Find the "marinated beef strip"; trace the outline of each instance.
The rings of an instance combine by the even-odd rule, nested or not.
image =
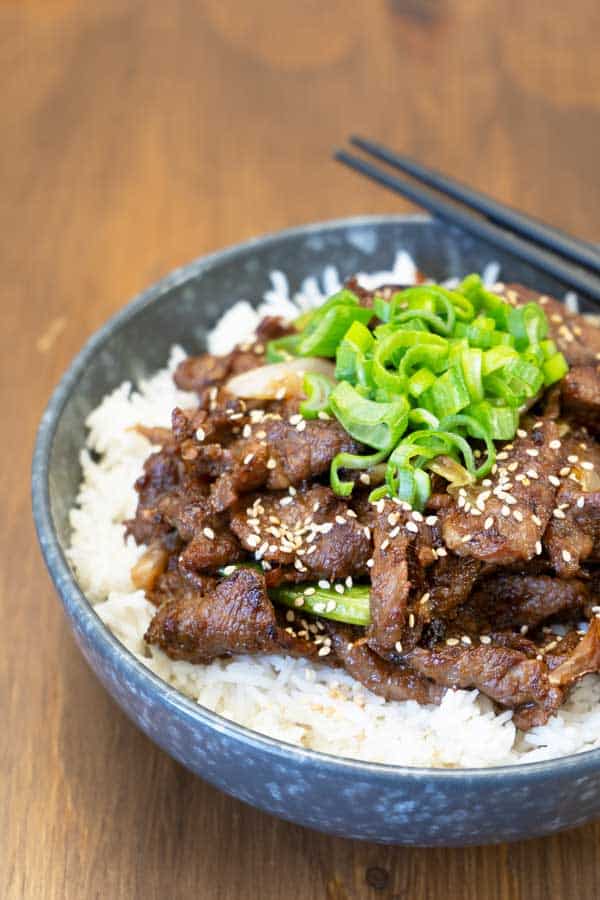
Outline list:
[[[590,592],[586,582],[576,579],[560,579],[546,575],[496,574],[482,579],[463,606],[458,609],[452,619],[452,627],[468,634],[487,634],[495,629],[516,628],[527,630],[541,624],[550,618],[565,614],[571,617],[590,603]]]
[[[442,533],[445,543],[456,555],[498,565],[507,565],[531,560],[542,552],[541,540],[554,507],[556,487],[552,482],[561,470],[563,456],[558,428],[552,420],[543,420],[529,425],[525,424],[513,443],[506,444],[498,454],[494,474],[476,485],[460,489],[457,502],[443,518]]]
[[[514,710],[513,720],[520,727],[528,728],[545,723],[561,704],[564,698],[562,690],[550,682],[548,668],[545,662],[536,658],[531,659],[523,652],[506,647],[489,644],[465,644],[454,638],[455,644],[438,644],[432,649],[416,647],[406,655],[405,660],[419,673],[448,688],[476,688],[501,705]]]
[[[368,573],[367,563],[371,554],[370,533],[359,523],[356,512],[346,503],[337,498],[328,487],[318,485],[289,492],[272,492],[244,497],[231,518],[231,529],[246,550],[273,565],[291,569],[284,580],[305,580],[326,579],[330,581],[364,576]]]
[[[280,627],[272,604],[268,597],[263,575],[249,568],[242,568],[218,583],[209,596],[191,592],[161,604],[144,637],[148,643],[158,645],[170,658],[195,663],[207,663],[219,657],[234,654],[246,654],[284,651],[291,655],[312,657],[318,656],[319,644],[297,636]]]
[[[587,631],[575,648],[558,667],[554,668],[549,677],[550,683],[562,687],[568,686],[585,675],[600,671],[600,620],[596,615],[591,621]]]
[[[404,665],[387,661],[371,650],[361,635],[360,630],[328,622],[326,626],[336,657],[350,675],[370,691],[389,700],[415,700],[421,704],[438,704],[445,691],[438,685],[409,667]]]
[[[581,574],[581,563],[600,563],[600,447],[582,431],[569,436],[564,440],[565,452],[565,463],[555,481],[558,488],[553,513],[544,536],[544,544],[556,573],[562,578],[571,577]]]
[[[547,317],[550,337],[556,342],[558,349],[564,354],[570,366],[593,365],[600,360],[600,328],[589,321],[585,316],[569,311],[564,304],[553,298],[518,284],[507,284],[500,292],[508,302],[516,306],[520,306],[530,302],[536,302],[543,307]]]
[[[391,501],[380,500],[375,504],[376,516],[372,530],[374,546],[371,570],[371,589],[370,602],[371,624],[367,631],[368,644],[379,653],[385,655],[395,650],[399,652],[414,645],[420,637],[422,625],[426,618],[423,614],[421,601],[429,599],[425,588],[428,568],[437,560],[436,547],[441,547],[436,515],[426,517]]]
[[[568,419],[574,421],[580,426],[585,426],[592,434],[600,435],[600,364],[585,366],[576,366],[569,371],[561,383],[561,396],[563,412]]]

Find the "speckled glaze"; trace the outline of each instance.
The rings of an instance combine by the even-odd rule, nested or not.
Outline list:
[[[277,816],[317,829],[346,837],[409,845],[458,845],[492,843],[542,835],[585,823],[600,815],[600,750],[545,763],[489,769],[450,771],[367,764],[305,750],[263,736],[232,723],[185,698],[146,669],[107,630],[78,587],[63,553],[69,541],[68,509],[73,505],[81,475],[78,456],[85,439],[84,419],[106,393],[126,379],[135,381],[164,365],[170,346],[177,341],[191,352],[202,349],[205,334],[229,304],[237,300],[260,298],[269,284],[269,273],[276,269],[286,272],[293,292],[308,275],[320,275],[326,266],[335,264],[343,278],[357,271],[375,271],[390,268],[397,250],[406,248],[423,270],[440,279],[479,270],[491,259],[501,262],[503,281],[518,280],[561,295],[565,287],[462,233],[422,217],[371,217],[311,225],[268,236],[210,255],[176,271],[139,296],[93,336],[73,362],[52,397],[40,424],[33,464],[33,510],[41,548],[79,646],[92,669],[128,716],[154,741],[185,766],[229,794]]]

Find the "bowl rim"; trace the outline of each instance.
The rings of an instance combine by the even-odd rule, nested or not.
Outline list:
[[[193,722],[230,737],[257,751],[291,758],[304,767],[315,765],[387,780],[391,776],[411,780],[427,779],[437,783],[468,779],[483,786],[501,775],[509,776],[515,781],[530,782],[576,770],[581,774],[600,770],[600,748],[540,761],[471,768],[437,768],[365,761],[314,750],[271,737],[228,719],[186,696],[150,670],[107,628],[78,584],[61,546],[52,517],[49,488],[49,460],[56,432],[63,410],[82,372],[113,333],[148,305],[159,301],[164,294],[193,277],[201,275],[222,262],[246,254],[257,246],[272,245],[282,240],[324,231],[413,222],[427,225],[434,221],[430,216],[419,214],[382,214],[356,216],[310,223],[258,236],[199,257],[175,269],[139,293],[91,335],[69,365],[50,397],[37,430],[31,472],[32,509],[39,544],[51,578],[65,608],[87,634],[93,634],[97,648],[114,669],[119,669],[134,679],[145,680],[159,702]]]

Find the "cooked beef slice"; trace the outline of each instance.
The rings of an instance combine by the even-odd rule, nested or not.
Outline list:
[[[245,345],[235,348],[232,352],[222,356],[217,356],[209,353],[188,357],[178,364],[173,380],[180,389],[201,394],[208,388],[221,385],[230,377],[260,366],[264,364],[264,350],[263,345],[251,342]]]
[[[241,501],[231,518],[231,530],[236,534],[244,548],[275,565],[292,567],[295,576],[303,580],[320,579],[337,580],[367,574],[367,561],[371,554],[371,541],[368,531],[360,524],[356,515],[349,505],[335,496],[329,488],[318,485],[312,488],[298,490],[292,494],[285,492],[273,492],[248,496]]]
[[[422,704],[439,704],[444,691],[441,687],[407,667],[392,663],[383,659],[369,648],[356,629],[327,622],[326,626],[337,658],[352,677],[372,692],[389,700],[403,700],[412,699]]]
[[[131,534],[138,544],[150,544],[157,539],[165,537],[173,529],[163,519],[158,508],[159,501],[165,494],[177,490],[184,475],[184,466],[172,448],[166,447],[161,450],[151,454],[144,463],[142,474],[135,483],[135,488],[138,494],[138,504],[134,518],[125,522],[126,534]]]
[[[586,427],[592,434],[600,434],[600,365],[578,366],[571,368],[561,383],[561,398],[563,411],[568,418]]]
[[[594,617],[591,621],[587,632],[573,651],[558,667],[554,668],[549,677],[551,684],[563,687],[570,685],[585,675],[600,671],[600,618]]]
[[[457,611],[453,621],[454,627],[469,634],[487,633],[493,629],[526,626],[531,629],[549,618],[565,613],[573,614],[583,609],[590,601],[589,589],[583,581],[575,579],[563,580],[545,575],[496,574],[483,578],[464,605]]]
[[[418,601],[424,596],[428,568],[433,567],[437,558],[436,547],[442,546],[435,515],[425,518],[420,514],[412,512],[389,500],[375,503],[376,512],[372,527],[374,544],[373,563],[371,570],[371,586],[370,604],[371,624],[367,632],[370,646],[382,654],[391,651],[399,644],[405,647],[413,646],[419,638],[424,617]]]
[[[521,728],[545,723],[563,701],[563,691],[550,683],[547,666],[543,661],[528,658],[524,653],[505,647],[481,644],[464,645],[458,642],[455,646],[439,645],[430,650],[418,646],[406,654],[405,661],[419,673],[446,687],[453,688],[476,688],[501,705],[515,710],[514,719]]]
[[[537,302],[544,308],[548,321],[550,335],[571,366],[593,364],[598,361],[600,350],[600,329],[581,315],[569,311],[564,304],[551,297],[544,295],[518,284],[508,284],[502,292],[507,300],[517,306],[530,302]]]
[[[148,643],[157,645],[174,660],[186,660],[193,663],[207,663],[222,655],[268,652],[276,652],[282,648],[291,655],[317,657],[319,647],[313,642],[293,636],[279,626],[275,611],[267,594],[263,576],[254,570],[241,568],[217,584],[213,592],[207,596],[197,593],[184,595],[163,603],[152,620],[145,636]]]
[[[600,562],[600,446],[594,442],[583,432],[578,432],[564,439],[566,465],[561,470],[553,512],[544,536],[544,544],[556,573],[563,578],[580,574],[582,562]]]
[[[522,436],[505,445],[497,455],[497,471],[487,479],[466,489],[462,488],[456,503],[444,517],[442,531],[445,544],[459,556],[502,565],[530,560],[541,552],[541,539],[552,512],[556,490],[552,483],[561,468],[562,455],[558,429],[553,421],[543,420],[521,430]]]

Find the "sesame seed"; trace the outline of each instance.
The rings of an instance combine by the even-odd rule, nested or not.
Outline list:
[[[344,594],[345,589],[343,585],[338,583],[334,585],[334,590],[339,594]]]
[[[277,464],[275,459],[271,457],[272,458],[269,458],[266,464],[267,469],[271,470],[275,469]]]
[[[557,450],[561,448],[561,441],[557,439],[553,440],[549,442],[549,447],[550,449]]]
[[[249,453],[244,457],[243,461],[243,465],[247,465],[251,462],[254,457],[254,453]]]
[[[260,536],[256,534],[249,534],[246,539],[246,543],[252,548],[256,548],[260,542]]]
[[[487,645],[491,644],[491,637],[487,635],[480,635],[479,639],[481,643]]]
[[[491,528],[494,522],[494,518],[492,516],[488,516],[485,520],[484,524],[484,528],[487,530]]]
[[[419,604],[424,605],[428,603],[430,599],[430,592],[425,592],[421,597],[419,601]]]
[[[334,611],[335,610],[337,605],[335,600],[333,599],[332,599],[327,602],[325,611],[329,613]]]
[[[533,480],[537,480],[539,477],[539,475],[537,471],[533,469],[529,469],[527,472],[527,476]]]
[[[520,510],[516,509],[514,510],[513,511],[513,516],[515,520],[519,522],[523,522],[523,514]]]
[[[331,650],[332,649],[328,646],[324,645],[319,649],[318,654],[319,657],[324,657],[330,654]]]
[[[580,509],[584,507],[585,501],[584,497],[582,496],[578,498],[576,502],[576,506]]]
[[[436,554],[439,558],[448,556],[447,555],[447,551],[445,547],[438,547],[440,548],[436,548]]]
[[[565,477],[569,475],[571,471],[570,467],[566,466],[562,468],[561,468],[559,472],[559,476]]]
[[[582,468],[587,471],[592,471],[594,468],[594,464],[588,461],[583,461],[581,464],[581,468]]]
[[[296,597],[295,597],[293,603],[294,601],[294,606],[299,608],[303,606],[305,601],[304,600],[304,596],[300,595]]]
[[[203,428],[199,427],[196,431],[196,439],[200,442],[204,441],[206,434],[205,430]]]
[[[501,461],[505,460],[509,458],[509,454],[507,452],[503,451],[499,453],[496,455],[497,460]]]
[[[380,546],[380,550],[384,551],[390,544],[390,540],[386,537],[382,542]]]
[[[471,639],[468,635],[463,635],[461,638],[461,642],[466,645],[471,645],[472,643]]]
[[[561,483],[559,478],[551,474],[548,478],[550,484],[556,487],[559,487]]]
[[[533,523],[538,527],[542,527],[542,521],[539,516],[535,515],[537,514],[532,514],[531,517]]]
[[[372,568],[374,564],[374,562],[373,558],[371,558],[367,560],[366,565],[368,568]]]
[[[345,580],[345,584],[346,588],[351,589],[353,586],[353,580],[351,575],[347,576]]]
[[[418,533],[419,530],[417,525],[414,522],[410,521],[405,524],[405,526],[406,530],[412,533]]]
[[[361,473],[359,477],[360,482],[366,485],[370,485],[370,480],[371,482],[370,476],[366,473]]]
[[[562,509],[556,508],[553,511],[553,516],[557,519],[564,519],[566,518],[565,514]]]
[[[482,515],[482,511],[478,508],[472,507],[470,510],[470,515],[475,516],[480,516]]]
[[[205,527],[204,526],[203,531],[204,536],[210,540],[214,540],[215,536],[215,533],[213,529],[209,527]]]
[[[229,565],[225,567],[224,566],[223,573],[226,577],[227,576],[231,575],[236,569],[235,565]]]
[[[330,589],[331,586],[329,581],[324,579],[318,581],[318,587],[322,589],[322,590],[326,590]]]
[[[342,525],[346,524],[346,521],[344,517],[340,515],[336,515],[335,520],[336,524]]]
[[[305,430],[306,426],[306,422],[307,421],[303,420],[296,425],[296,429],[298,432],[302,432]]]
[[[439,518],[435,515],[430,515],[425,519],[425,523],[429,526],[433,526],[437,523],[438,519]]]
[[[394,538],[398,536],[400,530],[400,526],[397,525],[391,530],[389,534],[390,538]]]
[[[292,610],[288,610],[285,615],[286,621],[290,622],[294,622],[295,620],[295,615],[293,611]]]
[[[537,540],[535,546],[535,551],[536,555],[541,555],[542,551],[542,544],[540,540]]]
[[[579,460],[579,458],[576,454],[572,454],[568,456],[567,457],[567,461],[572,464],[576,464]]]
[[[414,520],[415,521],[420,523],[424,521],[424,519],[422,515],[419,511],[415,510],[413,511],[412,511],[411,515]]]
[[[535,448],[527,448],[526,450],[526,454],[531,457],[536,457],[539,455],[539,451]]]
[[[467,543],[471,541],[473,536],[471,535],[473,534],[464,534],[461,540],[463,544],[464,543]]]
[[[459,644],[459,640],[455,638],[447,638],[445,642],[447,646],[456,646]]]
[[[402,653],[403,649],[402,644],[399,640],[395,644],[395,648],[398,653]]]
[[[415,617],[413,613],[410,613],[408,618],[408,622],[410,629],[414,628],[415,622]]]
[[[527,436],[527,431],[523,429],[519,428],[516,432],[517,436],[521,438],[526,438]]]
[[[510,515],[510,509],[507,505],[503,505],[500,512],[503,517],[509,517]]]
[[[302,421],[302,415],[298,414],[293,414],[295,415],[290,416],[289,421],[290,424],[295,425]]]
[[[572,555],[568,550],[564,549],[562,551],[562,557],[565,562],[568,563],[572,561]]]
[[[326,421],[331,419],[331,417],[327,412],[323,411],[319,411],[318,414],[318,418],[321,420],[326,420]]]

